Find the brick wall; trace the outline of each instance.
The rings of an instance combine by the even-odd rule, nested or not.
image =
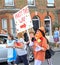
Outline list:
[[[31,16],[31,18],[32,18],[37,15],[39,17],[41,24],[42,25],[44,25],[44,19],[46,15],[47,17],[47,10],[49,13],[50,18],[51,16],[52,23],[58,21],[56,22],[60,21],[60,20],[59,16],[60,18],[60,13],[58,16],[57,12],[60,8],[60,0],[54,0],[55,2],[55,8],[47,8],[47,0],[34,0],[37,2],[35,4],[37,5],[34,7],[29,7],[30,12]],[[4,0],[0,0],[0,9],[6,8],[9,9],[7,8],[14,9],[20,9],[27,5],[27,0],[14,0],[14,2],[15,6],[11,7],[5,7],[4,4]],[[8,20],[8,22],[9,22],[12,17],[14,17],[11,15],[17,11],[11,11],[13,12],[9,11],[0,11],[0,22],[2,18],[7,18]],[[2,27],[1,21],[0,24],[0,31]],[[10,32],[10,27],[8,23],[8,25],[8,29]],[[37,14],[36,13],[37,10]],[[8,17],[7,15],[8,13]],[[6,15],[6,13],[7,13],[7,14]],[[2,14],[3,14],[3,15],[2,16]]]
[[[15,6],[16,8],[20,8],[20,9],[27,5],[27,0],[15,0]]]

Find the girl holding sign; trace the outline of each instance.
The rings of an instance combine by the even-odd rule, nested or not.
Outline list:
[[[23,61],[24,65],[30,65],[28,63],[27,56],[27,52],[25,48],[26,47],[25,44],[24,40],[23,35],[24,34],[20,33],[20,38],[19,38],[17,43],[15,43],[16,50],[17,52],[17,56],[16,60],[15,65],[18,65],[19,64],[21,60]]]

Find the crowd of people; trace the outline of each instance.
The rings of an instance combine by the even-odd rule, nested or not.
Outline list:
[[[7,34],[8,36],[8,38],[6,44],[7,42],[6,47],[7,49],[8,47],[7,60],[8,65],[13,65],[11,64],[15,65],[18,65],[22,59],[22,62],[23,60],[24,65],[29,65],[30,63],[29,62],[29,58],[27,58],[27,54],[28,56],[30,52],[29,49],[30,51],[30,46],[32,50],[31,50],[34,56],[34,65],[41,65],[43,61],[47,60],[48,64],[49,65],[53,65],[51,59],[51,58],[46,59],[45,56],[45,54],[46,50],[50,48],[48,42],[47,38],[45,36],[45,31],[44,27],[41,27],[38,29],[37,30],[34,34],[34,32],[31,32],[29,33],[30,39],[25,31],[24,35],[23,33],[18,34],[20,35],[18,38],[18,35],[16,40],[15,40],[12,34],[8,33],[6,32],[8,31],[3,30],[2,29],[1,34]],[[55,41],[55,37],[54,35],[54,39]],[[54,34],[55,34],[55,33],[54,32]]]

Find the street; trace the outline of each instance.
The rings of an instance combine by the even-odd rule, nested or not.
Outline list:
[[[53,65],[60,65],[60,52],[56,52],[54,56],[52,57],[53,61]],[[46,60],[45,63],[44,61],[42,65],[48,65]],[[5,63],[1,63],[3,64],[0,64],[1,65],[8,65]],[[33,65],[33,62],[30,62],[30,65]],[[18,64],[21,65],[23,65],[23,63]]]

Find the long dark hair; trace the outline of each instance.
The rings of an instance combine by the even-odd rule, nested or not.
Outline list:
[[[24,41],[27,41],[25,42],[29,41],[29,38],[26,32],[24,34]]]
[[[8,36],[12,37],[11,38],[11,40],[14,40],[14,38],[12,34],[8,33]]]
[[[48,39],[46,37],[44,32],[40,29],[37,29],[42,33],[43,37],[47,40],[47,43],[49,43]]]

